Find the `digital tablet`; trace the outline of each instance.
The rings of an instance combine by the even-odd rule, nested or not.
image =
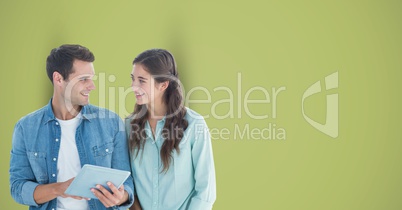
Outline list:
[[[123,184],[130,174],[130,172],[121,170],[103,167],[93,165],[85,164],[65,192],[65,194],[84,197],[89,198],[97,199],[97,197],[91,192],[91,188],[95,188],[96,184],[100,184],[111,192],[110,188],[107,185],[108,180],[118,188]]]

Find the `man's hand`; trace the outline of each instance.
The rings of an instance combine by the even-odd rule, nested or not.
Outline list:
[[[34,193],[34,199],[37,204],[42,204],[47,202],[59,196],[64,198],[69,197],[80,200],[83,199],[89,200],[89,198],[85,198],[77,196],[68,195],[64,193],[73,180],[75,178],[72,178],[64,182],[53,183],[51,184],[38,185],[35,190]]]
[[[124,186],[123,185],[118,189],[110,182],[106,183],[110,189],[111,189],[112,193],[107,190],[106,188],[101,185],[100,184],[96,185],[96,188],[92,188],[91,190],[94,194],[101,202],[105,207],[110,208],[108,207],[118,206],[124,203],[128,200],[128,193],[124,190]]]
[[[69,197],[74,199],[83,200],[81,199],[90,200],[90,198],[85,198],[78,196],[69,195],[64,193],[74,179],[76,177],[72,178],[64,182],[60,182],[59,188],[60,192],[59,191],[58,196],[65,198]]]

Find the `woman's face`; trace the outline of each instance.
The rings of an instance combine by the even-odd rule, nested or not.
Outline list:
[[[155,103],[160,103],[162,102],[162,98],[164,91],[162,90],[166,89],[162,87],[163,83],[160,83],[156,82],[152,75],[145,70],[141,64],[134,64],[133,69],[131,74],[132,82],[131,86],[135,94],[136,98],[136,103],[139,105],[151,105]]]

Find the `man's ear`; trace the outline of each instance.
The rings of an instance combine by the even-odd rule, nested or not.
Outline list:
[[[63,76],[58,72],[54,71],[56,72],[53,72],[53,84],[56,85],[60,85],[63,80]]]
[[[162,91],[166,90],[169,85],[169,81],[164,81],[166,82],[161,82],[159,86],[160,91]]]

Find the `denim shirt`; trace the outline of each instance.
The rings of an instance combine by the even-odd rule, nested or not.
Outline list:
[[[48,105],[24,117],[18,121],[14,129],[10,162],[10,188],[12,197],[20,204],[29,205],[32,210],[57,210],[57,198],[43,204],[38,205],[35,201],[33,196],[35,188],[39,185],[53,183],[57,182],[57,160],[60,147],[61,129],[58,122],[55,117],[52,108],[52,99]],[[81,108],[82,117],[76,131],[76,143],[81,165],[89,164],[130,171],[129,155],[125,132],[123,123],[119,116],[109,110],[90,105],[86,105]],[[134,198],[133,194],[134,190],[133,182],[131,175],[124,184],[124,189],[129,193],[129,201],[120,207],[107,208],[97,199],[92,199],[87,202],[91,210],[110,209],[126,209],[133,204]]]
[[[165,140],[162,134],[166,119],[165,117],[157,122],[155,130],[155,137],[154,139],[148,120],[145,126],[146,141],[143,149],[139,151],[136,157],[137,149],[131,152],[132,173],[136,189],[136,193],[143,209],[162,210],[211,210],[216,199],[216,186],[215,171],[211,139],[208,127],[203,117],[191,109],[187,108],[185,119],[189,122],[179,146],[180,152],[173,150],[172,157],[172,162],[167,172],[161,172],[162,167],[162,163],[160,154],[162,146]],[[131,122],[134,117],[133,115],[125,120],[127,135],[128,139],[131,131]]]

